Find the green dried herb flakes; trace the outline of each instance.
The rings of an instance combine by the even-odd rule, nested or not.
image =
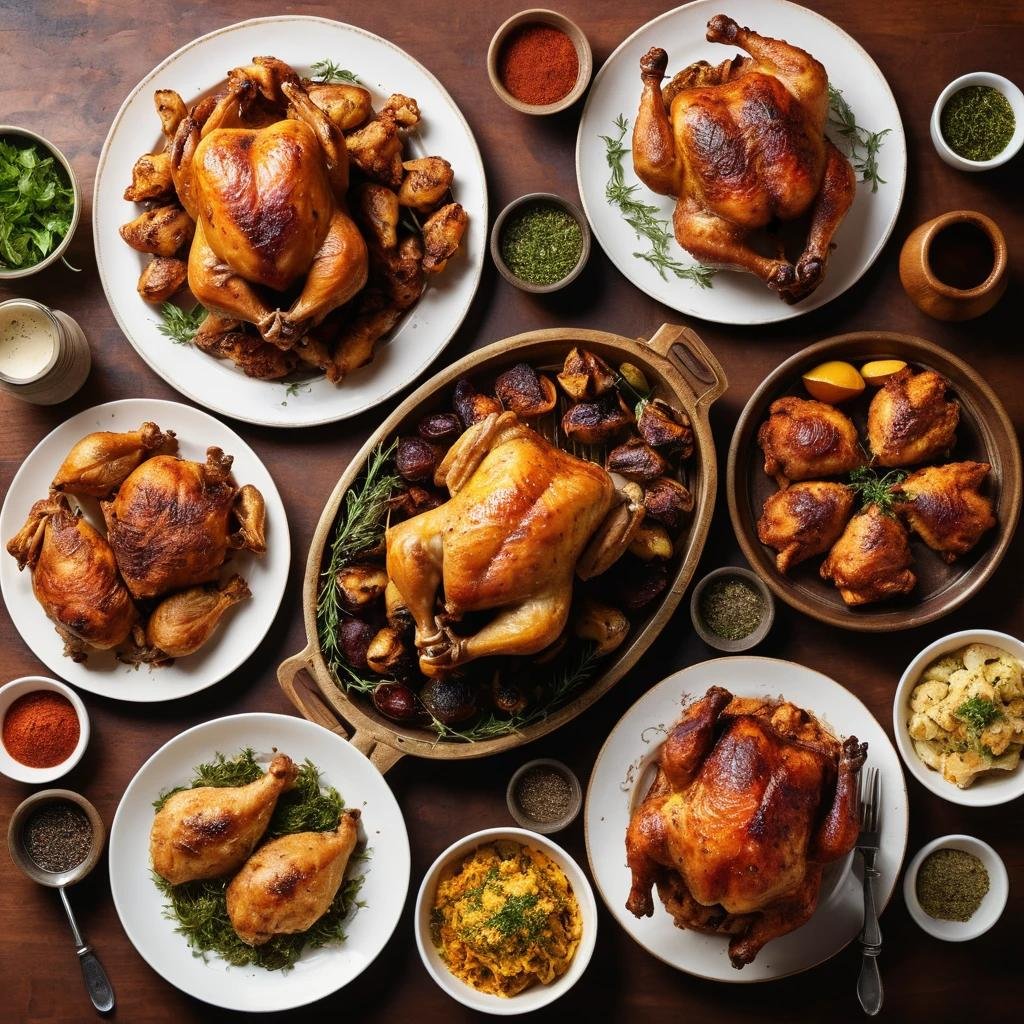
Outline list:
[[[1015,117],[1009,101],[999,90],[989,86],[968,86],[958,91],[947,101],[940,115],[941,134],[953,151],[963,158],[974,161],[986,161],[994,158],[1006,148],[1015,132]]]
[[[711,632],[725,640],[739,640],[749,635],[760,624],[764,611],[764,602],[757,590],[742,579],[733,577],[716,580],[706,587],[700,598],[699,606],[701,619]]]
[[[515,276],[527,283],[537,285],[549,285],[561,281],[573,271],[579,262],[583,247],[583,233],[580,225],[572,215],[560,207],[547,203],[538,203],[522,207],[508,218],[501,233],[500,249],[503,260]]]
[[[922,908],[933,919],[966,922],[976,913],[990,887],[989,875],[984,865],[978,857],[963,850],[947,848],[937,850],[928,856],[921,865],[916,882],[916,893]]]
[[[0,138],[0,268],[19,269],[37,264],[50,254],[68,233],[74,212],[74,194],[64,167],[47,149],[31,142],[24,146],[17,145],[9,138]]]

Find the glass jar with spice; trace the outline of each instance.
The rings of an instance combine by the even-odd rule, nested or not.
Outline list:
[[[58,681],[41,677],[25,677],[0,688],[0,772],[21,782],[40,783],[51,781],[67,773],[77,764],[83,754],[89,740],[89,721],[84,705],[74,691]]]

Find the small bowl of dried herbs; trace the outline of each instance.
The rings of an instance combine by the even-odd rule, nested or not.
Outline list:
[[[72,238],[80,215],[81,199],[77,181],[70,163],[60,151],[41,136],[29,130],[10,125],[0,125],[0,281],[24,277],[42,270],[62,257]]]
[[[491,231],[490,250],[492,258],[502,276],[516,287],[528,292],[542,294],[560,290],[577,278],[588,260],[591,247],[591,232],[585,216],[578,207],[557,195],[549,193],[531,193],[514,200],[498,216]]]
[[[955,942],[972,940],[987,932],[1001,917],[1008,899],[1009,886],[1007,870],[1001,857],[989,844],[968,835],[956,834],[938,838],[925,845],[912,860],[904,875],[904,899],[912,918],[927,933],[941,940]]]
[[[773,623],[775,611],[774,597],[764,582],[752,571],[738,567],[727,566],[714,570],[699,581],[692,591],[690,606],[691,619],[696,632],[707,645],[727,653],[736,653],[751,649],[767,637]]]
[[[959,170],[974,172],[992,169],[1003,165],[1017,154],[1024,144],[1024,94],[1019,87],[1003,76],[988,72],[977,72],[961,76],[949,84],[938,97],[931,114],[930,133],[935,150],[944,162]]]
[[[567,766],[557,760],[547,759],[535,759],[524,764],[513,774],[507,789],[507,804],[510,814],[519,826],[541,834],[550,834],[566,828],[578,815],[582,805],[582,791],[577,777]]]

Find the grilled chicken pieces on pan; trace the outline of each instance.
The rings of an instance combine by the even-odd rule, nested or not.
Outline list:
[[[759,541],[777,550],[776,564],[779,571],[784,574],[792,567],[809,558],[827,551],[841,535],[853,511],[854,497],[850,488],[842,483],[824,481],[808,481],[794,484],[772,495],[766,500],[757,527]]]
[[[865,460],[859,446],[856,427],[849,417],[834,407],[822,402],[789,396],[778,399],[769,407],[770,416],[759,428],[758,441],[765,455],[764,470],[784,488],[789,482],[843,475],[864,464]]]
[[[872,400],[868,411],[867,434],[874,462],[885,467],[903,467],[920,464],[947,454],[953,448],[961,408],[957,400],[947,398],[949,383],[942,375],[928,369],[917,373],[907,367],[888,379]]]

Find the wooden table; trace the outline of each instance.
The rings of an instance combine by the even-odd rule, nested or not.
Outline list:
[[[74,412],[107,400],[142,396],[180,400],[136,355],[115,325],[99,284],[91,252],[91,191],[97,156],[111,119],[128,90],[160,59],[195,36],[244,18],[292,10],[349,20],[389,37],[435,72],[464,110],[485,156],[492,212],[523,192],[544,189],[576,197],[573,155],[579,107],[545,121],[515,115],[498,100],[487,83],[483,57],[493,29],[520,6],[512,1],[436,8],[407,0],[387,4],[224,2],[187,5],[160,0],[71,4],[0,0],[2,119],[41,131],[67,152],[82,182],[86,209],[69,255],[81,275],[57,266],[0,295],[27,295],[64,309],[80,321],[92,341],[95,368],[85,389],[62,408],[36,408],[0,397],[0,482],[6,487],[21,461],[44,434]],[[1019,159],[1003,170],[983,175],[957,174],[938,160],[928,138],[928,117],[936,94],[954,76],[979,68],[1019,77],[1024,15],[1015,0],[863,0],[858,4],[827,0],[815,6],[851,33],[879,63],[901,107],[910,156],[906,196],[893,239],[860,284],[826,307],[774,327],[741,329],[694,323],[724,364],[732,385],[711,415],[722,462],[738,412],[763,375],[800,347],[825,336],[851,330],[887,329],[925,336],[956,351],[989,378],[1019,429],[1024,422],[1024,362],[1020,334],[1024,225]],[[123,789],[145,758],[173,735],[203,720],[246,710],[291,712],[275,682],[276,664],[305,644],[299,596],[307,547],[321,508],[341,470],[390,406],[346,423],[294,433],[234,424],[265,461],[286,499],[294,543],[290,585],[274,627],[241,671],[201,695],[155,708],[87,697],[94,730],[90,750],[66,783],[90,796],[109,825]],[[966,831],[992,842],[1011,872],[1011,905],[988,936],[962,947],[928,939],[910,920],[898,892],[884,916],[885,1017],[894,1021],[992,1019],[1007,1008],[1010,988],[1019,978],[1019,922],[1024,911],[1024,848],[1019,809],[958,810],[908,779],[912,809],[909,853],[941,833]],[[632,942],[602,908],[598,948],[584,980],[544,1018],[740,1020],[859,1020],[854,987],[860,957],[855,945],[812,972],[767,987],[711,984],[669,969]],[[597,751],[618,718],[646,688],[674,669],[714,656],[691,632],[684,606],[676,623],[617,688],[571,726],[531,747],[470,766],[403,759],[387,776],[406,814],[413,851],[413,888],[438,851],[479,827],[509,824],[503,793],[509,775],[526,757],[550,755],[565,759],[585,781]],[[893,686],[909,659],[927,643],[955,629],[984,626],[1024,635],[1020,590],[1021,536],[984,592],[944,621],[910,632],[875,637],[822,627],[780,605],[775,629],[759,654],[796,660],[834,677],[862,698],[888,730]],[[997,310],[965,326],[938,324],[919,313],[901,291],[896,270],[900,242],[922,220],[961,206],[994,216],[1008,236],[1015,281]],[[4,981],[4,1020],[75,1023],[90,1017],[66,926],[54,895],[25,881],[4,856],[0,870],[0,959]],[[560,323],[642,336],[679,317],[629,285],[597,249],[582,279],[563,293],[540,299],[515,291],[487,265],[478,297],[444,361],[512,333]],[[223,1020],[228,1017],[165,984],[139,957],[118,925],[104,865],[73,893],[82,926],[97,949],[118,993],[117,1019],[130,1022]],[[471,1019],[428,979],[412,942],[411,901],[387,950],[354,984],[292,1020],[348,1014],[361,1021]],[[598,66],[628,33],[666,7],[653,0],[563,0],[558,6],[587,29]],[[0,681],[46,670],[26,649],[5,612],[0,618]],[[741,561],[722,496],[700,571]],[[4,821],[30,788],[3,780],[0,801]],[[579,821],[560,837],[574,857],[586,862]]]

